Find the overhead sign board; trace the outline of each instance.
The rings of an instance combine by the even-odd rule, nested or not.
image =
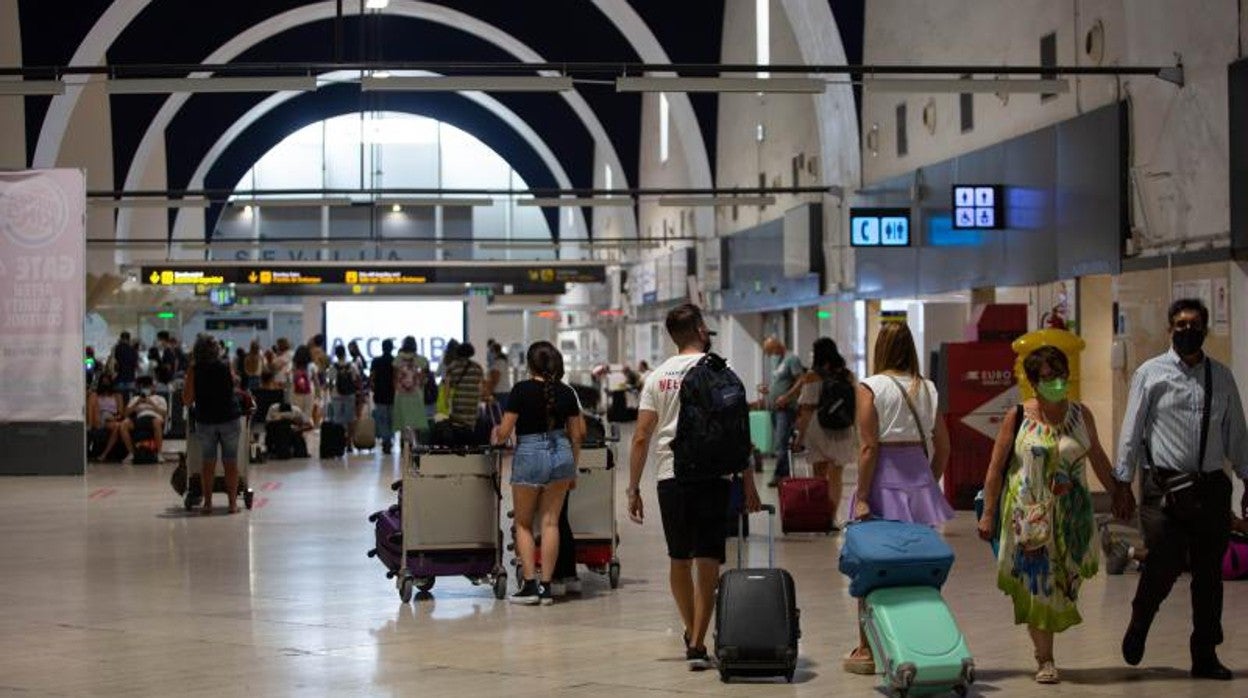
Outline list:
[[[910,228],[910,208],[852,208],[850,216],[851,236],[851,247],[905,247],[911,245]]]
[[[1005,227],[1003,212],[1004,186],[999,185],[953,185],[952,190],[953,214],[953,229],[1001,229]]]
[[[261,286],[310,286],[334,284],[361,285],[488,284],[508,284],[527,287],[553,286],[569,283],[597,283],[605,281],[605,267],[601,265],[498,264],[482,263],[473,266],[426,264],[328,264],[260,265],[201,264],[180,262],[141,267],[140,277],[145,285],[166,286],[208,286],[226,284],[247,284]]]

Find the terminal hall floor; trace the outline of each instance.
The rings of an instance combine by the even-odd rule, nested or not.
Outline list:
[[[875,678],[843,674],[839,659],[854,643],[855,605],[836,566],[840,537],[787,537],[778,541],[777,562],[794,573],[802,615],[801,665],[795,684],[720,683],[716,672],[690,673],[683,660],[681,626],[667,587],[667,565],[652,479],[643,485],[649,517],[643,527],[627,521],[619,495],[621,587],[612,591],[604,578],[582,570],[586,593],[544,608],[512,606],[462,579],[438,578],[432,598],[402,604],[379,562],[364,555],[373,544],[368,514],[394,501],[389,485],[399,474],[395,456],[364,454],[337,461],[290,461],[253,466],[256,509],[225,516],[223,495],[216,498],[219,516],[187,515],[169,485],[172,466],[91,465],[85,478],[7,478],[0,485],[0,695],[43,696],[369,696],[373,695],[652,696],[668,694],[878,696]],[[1056,657],[1065,682],[1058,686],[1038,687],[1026,631],[1012,625],[1009,601],[996,590],[989,548],[975,538],[970,514],[962,513],[945,530],[959,557],[944,593],[966,635],[979,671],[973,696],[1248,696],[1248,582],[1227,584],[1222,659],[1242,677],[1228,684],[1188,679],[1189,583],[1182,578],[1155,625],[1142,669],[1124,666],[1118,649],[1138,575],[1099,576],[1085,584],[1081,606],[1085,623],[1058,637]],[[751,562],[766,564],[762,515],[752,521]],[[617,476],[617,492],[627,484],[622,469]],[[626,464],[627,442],[618,446]]]

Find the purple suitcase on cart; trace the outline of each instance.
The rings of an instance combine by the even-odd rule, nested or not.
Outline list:
[[[471,579],[489,577],[496,571],[495,551],[469,550],[460,551],[448,550],[435,553],[409,553],[407,557],[407,568],[418,590],[426,592],[433,588],[435,578],[441,576],[464,576]],[[402,567],[402,553],[403,549],[401,507],[396,504],[385,510],[375,512],[368,518],[375,524],[375,547],[367,553],[371,557],[377,557],[387,569],[387,578],[394,578]]]

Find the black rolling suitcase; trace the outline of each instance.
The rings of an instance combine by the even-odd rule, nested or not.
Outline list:
[[[727,571],[721,576],[716,603],[715,652],[721,679],[726,682],[734,676],[753,677],[783,676],[790,683],[793,679],[798,659],[799,617],[793,578],[786,570],[774,568],[774,529],[775,507],[763,505],[768,514],[768,568],[743,569],[744,538],[738,538],[738,568]]]
[[[340,458],[345,455],[347,440],[345,426],[334,422],[324,421],[321,426],[319,453],[320,458]]]

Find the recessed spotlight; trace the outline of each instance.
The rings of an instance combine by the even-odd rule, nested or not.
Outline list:
[[[391,209],[392,213],[399,213],[403,210],[402,209],[401,205],[397,204],[394,204]]]

